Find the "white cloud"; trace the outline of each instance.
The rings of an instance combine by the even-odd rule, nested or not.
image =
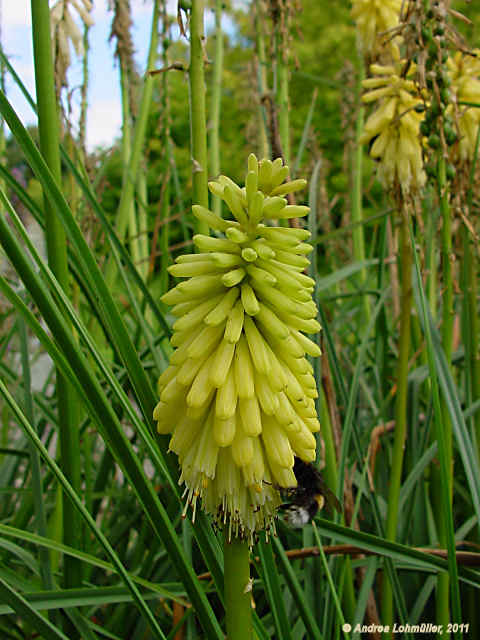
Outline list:
[[[119,99],[111,99],[109,100],[97,100],[91,104],[88,114],[87,127],[87,145],[90,150],[99,145],[111,145],[120,132],[121,122],[121,111]]]
[[[4,32],[10,28],[19,27],[30,27],[31,23],[30,0],[10,0],[2,3],[2,29]]]
[[[153,4],[151,0],[131,0],[130,4],[133,21],[143,16],[150,16],[152,13],[152,8]],[[103,20],[109,12],[109,4],[108,0],[94,0],[94,7],[92,15],[93,15],[94,19]],[[177,8],[177,0],[167,0],[167,11],[172,14],[176,14]]]

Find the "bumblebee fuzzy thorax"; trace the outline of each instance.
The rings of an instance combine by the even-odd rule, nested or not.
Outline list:
[[[285,521],[293,528],[300,528],[308,524],[323,507],[327,503],[328,507],[341,512],[341,506],[337,498],[324,482],[320,471],[312,464],[304,461],[296,456],[294,466],[294,472],[297,482],[297,486],[281,491],[290,501],[282,505],[281,508],[284,514]]]

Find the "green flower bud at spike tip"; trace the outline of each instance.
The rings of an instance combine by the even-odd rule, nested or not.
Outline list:
[[[168,366],[158,381],[159,402],[155,408],[154,417],[160,433],[171,433],[170,450],[177,454],[182,473],[179,481],[185,484],[186,508],[191,504],[194,516],[198,501],[231,536],[246,538],[251,544],[256,531],[274,529],[274,520],[281,501],[280,488],[297,486],[293,471],[294,455],[310,462],[315,459],[315,432],[319,430],[314,399],[318,395],[312,367],[306,356],[319,356],[319,347],[301,331],[311,333],[318,331],[317,310],[312,298],[314,281],[303,273],[309,262],[306,256],[313,248],[307,243],[310,233],[304,229],[268,225],[266,220],[305,216],[310,209],[302,205],[288,205],[284,196],[304,188],[307,182],[301,178],[287,183],[288,169],[280,159],[259,161],[250,154],[244,189],[224,175],[209,183],[210,191],[222,200],[232,215],[221,218],[205,207],[194,205],[193,214],[215,231],[215,237],[196,235],[193,240],[200,253],[179,256],[169,270],[172,277],[184,279],[162,297],[163,303],[173,305],[172,313],[176,318],[171,343],[175,349]]]

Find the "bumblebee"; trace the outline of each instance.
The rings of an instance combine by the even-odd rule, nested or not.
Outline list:
[[[299,457],[295,457],[293,471],[297,481],[297,487],[281,488],[281,494],[290,500],[279,507],[285,515],[286,522],[294,528],[301,528],[310,522],[315,516],[326,504],[331,512],[334,508],[337,512],[342,513],[341,504],[333,492],[327,487],[319,470],[313,464],[302,461]]]

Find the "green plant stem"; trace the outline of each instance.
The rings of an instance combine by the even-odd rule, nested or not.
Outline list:
[[[446,360],[450,366],[452,354],[454,314],[453,305],[452,251],[451,222],[451,213],[449,203],[449,193],[446,175],[446,162],[442,153],[438,161],[438,186],[442,221],[441,244],[442,266],[442,324],[441,337]],[[453,481],[453,458],[452,427],[447,404],[442,396],[441,401],[442,418],[444,433],[445,451],[448,474],[448,491],[450,503],[452,499]],[[450,580],[447,572],[442,572],[438,574],[436,603],[437,623],[444,625],[445,630],[450,620],[449,585]],[[445,515],[445,507],[442,508],[443,495],[440,489],[439,474],[438,469],[433,468],[433,501],[437,506],[436,510],[438,514],[437,527],[439,542],[442,547],[446,546],[447,539]]]
[[[138,117],[135,126],[133,140],[127,169],[125,170],[122,182],[122,190],[117,215],[115,229],[120,242],[125,239],[133,202],[142,153],[144,147],[148,117],[152,100],[154,80],[155,76],[146,73],[144,81]],[[155,0],[154,4],[147,65],[147,70],[153,70],[157,56],[159,9],[160,0]],[[112,287],[116,277],[117,271],[115,260],[112,256],[107,265],[105,278],[108,286]]]
[[[478,353],[480,329],[477,312],[478,288],[474,255],[472,251],[470,232],[464,224],[463,231],[463,253],[464,285],[463,289],[465,313],[465,321],[468,328],[465,333],[465,339],[469,341],[468,350],[468,364],[470,371],[470,396],[472,401],[480,399],[480,358]],[[480,411],[478,411],[472,417],[477,443],[477,452],[478,458],[480,461]]]
[[[170,136],[171,117],[170,108],[169,85],[169,74],[164,72],[162,80],[162,93],[161,97],[162,111],[162,131],[161,133],[164,152],[164,164],[165,170],[164,179],[164,183],[161,196],[161,208],[160,249],[161,253],[160,262],[160,275],[161,281],[160,292],[164,294],[168,289],[169,275],[167,270],[169,263],[169,240],[170,226],[168,221],[170,209],[171,183],[172,177],[172,144]],[[168,67],[168,49],[170,45],[170,29],[166,3],[164,3],[162,13],[163,35],[163,39],[162,62],[164,67]],[[184,224],[183,216],[182,223]]]
[[[464,223],[462,229],[463,258],[462,273],[463,305],[463,332],[465,344],[466,368],[466,400],[467,406],[480,397],[480,369],[479,346],[478,338],[480,329],[478,320],[477,307],[478,291],[476,271],[476,261],[472,247],[472,240],[470,231]],[[472,637],[480,637],[480,618],[478,612],[478,596],[475,589],[469,588],[467,595],[468,601],[467,616],[470,621]],[[478,411],[469,420],[472,438],[477,444],[477,459],[480,460],[480,412]],[[471,211],[472,188],[470,190],[468,199],[469,203],[467,212]],[[478,534],[474,539],[479,542]]]
[[[224,587],[226,618],[226,628],[228,640],[252,640],[252,623],[250,577],[250,555],[248,542],[233,537],[231,541],[227,541],[227,534],[225,534],[224,545]]]
[[[389,351],[388,346],[389,335],[386,309],[382,308],[377,321],[375,331],[375,338],[376,342],[375,351],[376,362],[378,363],[379,371],[379,379],[382,398],[387,398],[389,391],[389,360],[388,355]],[[380,230],[378,250],[379,266],[377,272],[377,287],[380,292],[385,288],[388,276],[385,261],[387,254],[387,243],[388,219],[386,216],[380,223]],[[386,412],[383,408],[383,420],[387,420]]]
[[[440,205],[442,220],[442,260],[443,282],[443,290],[442,299],[443,303],[442,322],[442,342],[447,362],[451,362],[453,338],[454,312],[453,303],[452,249],[452,225],[451,212],[449,202],[449,191],[446,176],[446,164],[445,157],[440,156],[438,166],[438,185],[440,193]],[[451,430],[446,435],[451,444],[452,435]]]
[[[135,203],[132,201],[130,208],[129,216],[128,231],[128,240],[130,248],[130,253],[132,261],[138,271],[140,272],[139,265],[140,267],[140,256],[139,233],[138,221],[136,215],[136,210]]]
[[[288,66],[288,56],[287,35],[285,31],[286,27],[277,22],[275,26],[275,44],[276,66],[276,87],[275,96],[276,106],[278,110],[278,124],[280,141],[282,146],[283,157],[286,164],[290,163],[290,135],[289,112],[289,89]],[[286,13],[289,9],[283,8],[282,10]],[[286,14],[284,20],[286,23]]]
[[[426,268],[429,275],[427,282],[427,296],[429,304],[429,309],[433,318],[437,318],[437,279],[435,276],[437,269],[437,245],[436,230],[438,226],[438,209],[434,206],[431,190],[427,190],[424,202],[425,209],[428,213],[426,214],[427,222],[426,245]]]
[[[353,252],[355,261],[362,262],[365,260],[365,252],[364,229],[361,223],[363,218],[363,209],[362,205],[363,193],[363,147],[359,140],[363,132],[364,120],[364,108],[361,103],[362,83],[364,76],[364,67],[363,62],[360,62],[357,78],[358,111],[355,130],[355,147],[352,162],[352,183],[351,214],[352,223],[356,225],[352,230]],[[363,316],[364,325],[368,324],[370,317],[370,308],[368,295],[362,296]],[[367,273],[364,267],[359,273],[359,285],[361,289],[365,289],[367,278]]]
[[[84,54],[82,62],[82,75],[81,96],[81,100],[79,122],[79,131],[78,136],[81,152],[84,160],[86,153],[86,129],[87,121],[88,99],[89,77],[88,57],[89,53],[89,25],[85,24],[83,38]]]
[[[40,144],[40,150],[57,184],[62,185],[59,139],[59,120],[57,111],[50,30],[50,18],[47,0],[31,0],[32,27],[36,90],[38,109],[38,124]],[[76,418],[78,414],[77,403],[72,388],[65,377],[57,370],[58,421],[60,434],[60,462],[67,478],[76,491],[80,491],[80,470],[78,426]],[[64,229],[48,199],[44,194],[45,224],[48,262],[59,283],[67,295],[69,294],[69,278],[66,239]],[[68,500],[64,500],[63,509],[63,538],[65,543],[76,548],[81,548],[80,534],[81,530],[78,514]],[[64,587],[78,586],[81,581],[81,564],[74,558],[64,558]]]
[[[3,117],[0,117],[0,161],[3,165],[5,158],[6,143],[4,121]],[[5,66],[3,56],[0,60],[0,87],[3,92],[5,91]],[[4,181],[3,178],[0,182],[0,187],[4,189]],[[3,45],[0,40],[0,52],[2,49]]]
[[[207,178],[208,174],[207,159],[206,113],[205,98],[204,57],[204,27],[203,23],[204,17],[204,0],[192,0],[192,4],[190,16],[190,44],[191,42],[189,75],[190,85],[191,144],[192,154],[192,165],[193,203],[208,207],[208,193]],[[196,220],[195,225],[195,233],[209,234],[207,223]]]
[[[472,250],[472,239],[470,231],[464,223],[463,228],[463,238],[464,258],[463,262],[464,272],[463,283],[464,305],[464,311],[466,318],[466,327],[468,331],[466,335],[469,370],[470,388],[470,395],[472,400],[480,399],[480,362],[479,343],[480,329],[477,308],[478,293],[477,270],[478,260],[474,259],[476,255]],[[480,129],[477,136],[475,155],[470,178],[470,185],[467,198],[468,206],[467,212],[471,214],[473,201],[473,188],[475,169],[477,165],[480,140]],[[478,459],[480,460],[480,412],[477,411],[473,419],[473,432],[476,438]]]
[[[291,179],[295,178],[301,165],[308,139],[311,133],[312,119],[314,114],[316,102],[318,97],[318,87],[315,88],[312,94],[312,98],[308,113],[305,122],[301,138],[295,159],[291,168]]]
[[[259,134],[259,152],[260,158],[266,158],[270,156],[270,151],[267,130],[267,116],[265,107],[262,102],[262,98],[266,92],[267,82],[267,67],[265,49],[265,38],[263,29],[265,22],[265,17],[263,13],[262,0],[257,0],[255,8],[256,45],[258,64],[257,79],[259,98],[258,114]]]
[[[148,260],[149,256],[148,235],[148,196],[147,173],[146,166],[138,174],[137,191],[138,195],[137,208],[137,220],[138,224],[137,229],[138,254],[136,268],[145,282],[148,274]]]
[[[325,468],[324,473],[326,482],[332,491],[335,491],[338,483],[337,470],[337,461],[335,447],[334,436],[327,404],[323,388],[320,388],[319,407],[319,412],[322,428],[322,439],[324,440],[325,450]]]
[[[193,556],[192,552],[193,548],[192,531],[192,526],[190,522],[183,520],[182,523],[182,539],[184,551],[187,558],[190,563],[194,562],[193,561]],[[195,622],[191,616],[187,618],[186,623],[185,636],[186,636],[185,640],[194,640],[196,636]]]
[[[216,0],[215,7],[215,56],[213,66],[213,73],[211,94],[211,120],[210,143],[210,174],[214,177],[218,176],[220,172],[220,141],[219,137],[220,129],[221,97],[223,62],[223,36],[221,23],[223,0]],[[218,196],[212,196],[212,209],[217,215],[221,216],[221,207],[222,201]]]
[[[169,275],[167,269],[169,265],[169,224],[168,219],[170,211],[170,199],[171,187],[170,183],[171,179],[170,166],[171,158],[170,151],[170,147],[167,143],[166,149],[167,171],[165,178],[166,181],[161,204],[161,215],[162,223],[160,235],[161,264],[160,268],[161,278],[161,292],[163,293],[168,290]]]
[[[398,373],[396,383],[397,387],[395,409],[395,431],[390,474],[390,482],[388,498],[388,506],[386,526],[386,538],[395,542],[397,529],[401,480],[407,424],[408,365],[410,348],[410,337],[412,294],[412,256],[409,238],[408,221],[408,212],[405,207],[401,213],[400,230],[401,291],[400,296],[400,304],[401,308],[400,323],[399,352],[397,369]],[[385,575],[382,592],[382,623],[392,626],[393,622],[393,609],[392,586]]]
[[[122,179],[122,188],[129,179],[129,165],[131,153],[131,128],[129,78],[128,68],[124,57],[120,55],[119,60],[119,70],[121,97],[122,113],[122,129],[121,156],[123,172]],[[132,196],[129,208],[128,223],[130,246],[130,251],[133,263],[138,267],[139,254],[137,221],[135,217],[135,204]]]

